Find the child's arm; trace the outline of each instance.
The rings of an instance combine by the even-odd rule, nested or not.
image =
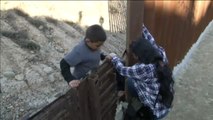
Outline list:
[[[104,60],[105,59],[107,55],[106,55],[102,52],[100,55],[101,60]]]
[[[68,83],[69,85],[69,82],[75,79],[77,79],[71,74],[70,67],[70,66],[63,58],[60,62],[61,73],[64,78]]]
[[[79,86],[80,82],[80,80],[76,80],[76,78],[71,74],[70,69],[70,65],[65,61],[67,60],[62,59],[60,63],[61,73],[64,78],[67,82],[71,88],[75,88]]]

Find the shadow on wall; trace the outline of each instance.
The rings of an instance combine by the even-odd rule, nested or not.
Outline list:
[[[147,27],[150,31],[158,43],[163,46],[166,50],[170,64],[171,67],[173,67],[179,63],[180,63],[192,45],[192,44],[196,42],[201,33],[213,18],[213,1],[202,3],[204,1],[173,1],[175,2],[161,1],[151,2],[147,1],[149,2],[145,2],[144,7],[145,5],[144,12],[144,22]],[[199,18],[198,20],[199,16],[200,15],[200,20]]]

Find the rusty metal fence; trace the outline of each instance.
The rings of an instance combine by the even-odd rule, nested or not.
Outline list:
[[[157,42],[165,48],[170,62],[170,65],[173,66],[179,63],[193,43],[195,43],[201,33],[205,28],[209,22],[213,19],[213,1],[186,1],[180,0],[178,1],[144,1],[144,12],[143,16],[145,25],[150,31],[155,38]],[[113,120],[115,113],[117,97],[116,90],[115,91],[116,85],[115,74],[113,71],[113,67],[108,63],[103,63],[97,71],[89,76],[85,79],[83,81],[78,89],[79,90],[70,90],[64,95],[60,97],[40,111],[26,118],[32,120]],[[116,22],[115,20],[111,27],[112,31],[117,32],[121,31],[125,29],[126,22],[118,22],[127,19],[123,16],[116,15],[117,13],[110,17],[110,19],[115,19],[112,17],[118,17]],[[110,6],[113,6],[111,0]],[[138,11],[133,12],[135,15]]]
[[[178,64],[184,57],[193,43],[195,43],[202,32],[209,23],[213,18],[213,1],[209,0],[203,1],[193,1],[178,0],[174,1],[145,1],[144,4],[144,22],[145,24],[153,35],[158,43],[163,46],[166,50],[170,64],[172,67]]]
[[[171,0],[153,1],[145,0],[143,6],[144,8],[143,21],[146,26],[159,44],[165,48],[170,62],[170,66],[173,67],[179,63],[184,57],[190,48],[196,41],[202,32],[208,24],[213,18],[213,1],[209,0],[201,1],[195,0],[197,1],[177,0],[175,1]],[[126,3],[121,0],[117,1],[110,0],[109,3],[109,10],[114,10],[115,12],[111,12],[109,11],[110,24],[110,28],[111,32],[126,31],[126,12],[123,12],[123,10],[126,10]],[[135,9],[129,14],[136,17],[132,17],[129,19],[137,19],[142,14],[139,14],[141,9]],[[133,31],[136,29],[131,29],[132,33],[136,33],[139,31]],[[133,1],[136,2],[142,2],[140,1]],[[122,5],[122,8],[118,7]],[[119,11],[120,9],[120,13],[115,11]],[[135,22],[130,24],[136,24]],[[132,1],[127,1],[130,2]]]
[[[31,120],[113,120],[115,115],[116,105],[117,99],[115,73],[114,73],[112,65],[106,62],[102,64],[98,70],[90,75],[82,81],[78,89],[76,90],[71,89],[64,95],[60,97],[51,103],[41,110],[34,114],[24,118],[24,119]]]

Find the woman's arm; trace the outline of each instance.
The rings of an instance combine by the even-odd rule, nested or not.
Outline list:
[[[120,59],[121,58],[115,57],[113,57],[112,60],[111,60],[115,68],[122,76],[126,76],[127,77],[139,79],[143,78],[143,77],[148,75],[154,72],[152,72],[154,69],[154,65],[150,64],[147,65],[143,64],[136,64],[132,66],[128,67],[123,65],[123,64]]]

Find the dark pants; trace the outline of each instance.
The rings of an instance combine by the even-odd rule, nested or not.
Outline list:
[[[125,77],[121,75],[116,71],[116,75],[117,85],[117,90],[120,91],[124,91],[125,89]]]
[[[128,89],[127,87],[128,90],[128,94],[129,92],[130,96],[138,98],[136,97],[138,97],[137,92],[135,88],[132,80],[131,79],[127,79],[127,83]]]
[[[153,114],[151,109],[149,107],[145,106],[140,102],[137,92],[135,88],[132,80],[130,79],[128,79],[127,82],[128,89],[128,93],[130,97],[129,103],[126,113],[127,111],[125,118],[126,116],[125,120],[156,120],[156,118]],[[139,107],[140,106],[142,107]]]

